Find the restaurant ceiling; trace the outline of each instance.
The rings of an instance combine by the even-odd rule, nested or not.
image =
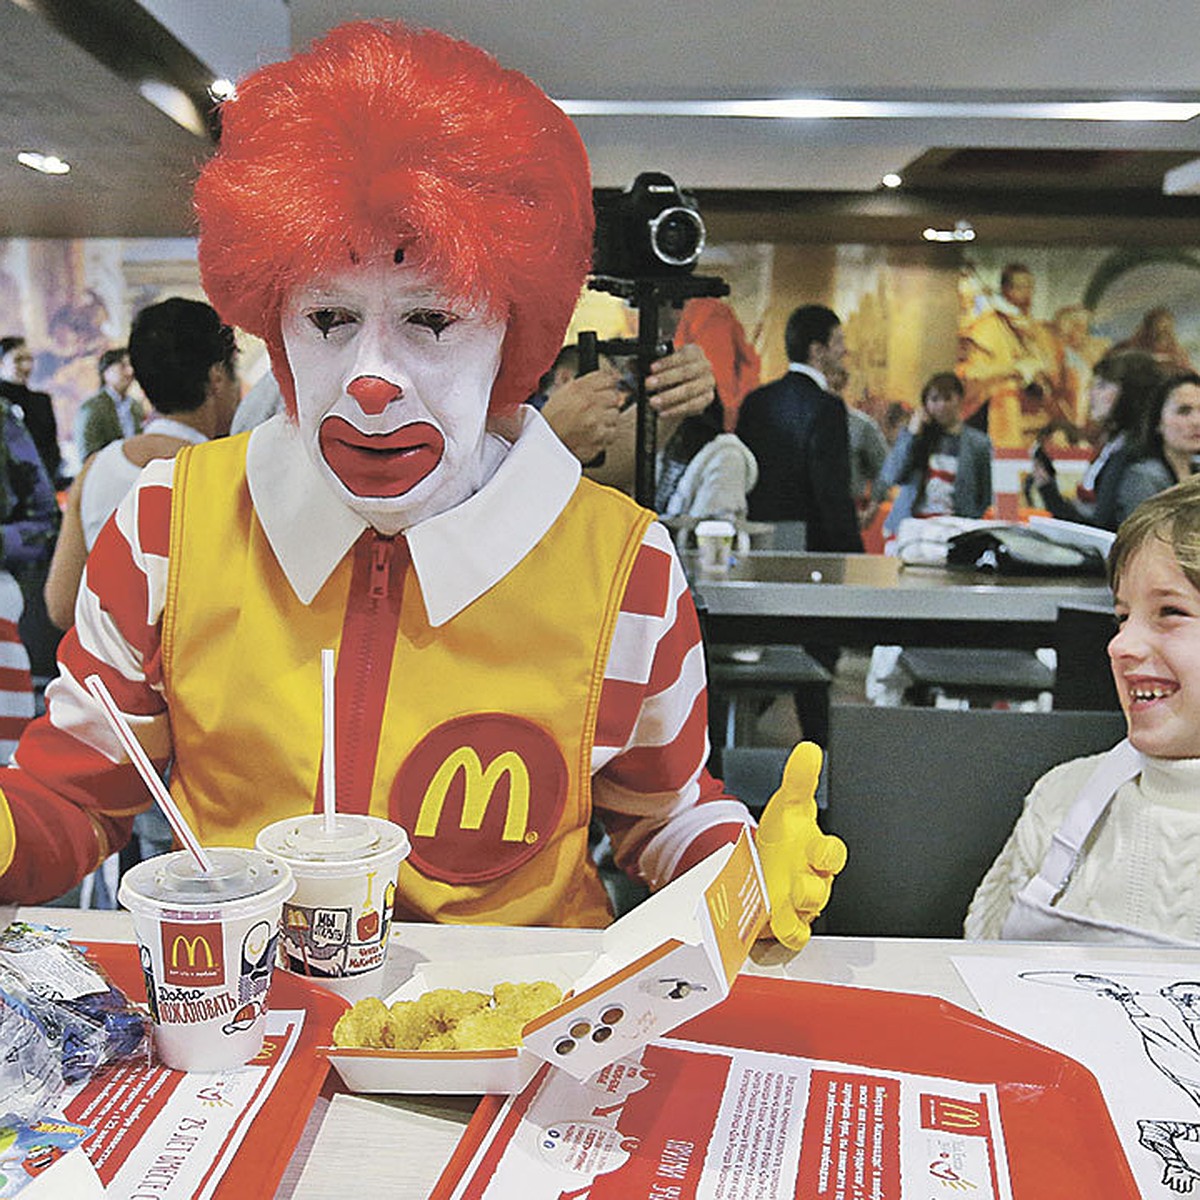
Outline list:
[[[530,74],[559,99],[721,100],[797,96],[933,102],[1124,98],[1197,100],[1200,84],[1193,48],[1200,38],[1200,7],[1191,0],[1163,0],[1149,8],[1090,0],[1047,6],[1040,0],[964,6],[960,0],[845,0],[784,6],[773,0],[704,5],[685,0],[506,1],[502,4],[463,0],[289,0],[292,42],[299,45],[352,15],[400,16],[466,37]],[[1025,240],[1095,239],[1200,241],[1200,198],[1162,196],[1162,175],[1200,157],[1200,120],[1153,124],[913,117],[805,121],[648,115],[635,117],[578,117],[599,187],[623,187],[639,169],[666,170],[722,213],[746,209],[758,231],[795,225],[818,240],[914,239],[929,213],[961,214],[1004,237],[1026,230]],[[112,28],[187,88],[181,48],[219,73],[256,59],[237,21],[252,0],[146,0],[154,21],[132,0],[69,0],[70,9],[91,16],[66,32],[50,20],[57,0],[0,1],[0,236],[172,235],[190,232],[189,186],[211,142],[180,127],[145,99],[129,69],[95,47]],[[15,164],[16,151],[46,149],[72,162],[71,175],[48,179]],[[879,182],[886,171],[900,171],[907,182],[896,194],[885,193]],[[225,30],[236,57],[194,30]]]

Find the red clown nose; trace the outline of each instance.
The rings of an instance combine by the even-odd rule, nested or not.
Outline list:
[[[361,376],[354,379],[348,386],[347,391],[367,415],[376,415],[382,412],[390,402],[401,395],[402,391],[400,386],[380,377],[372,376]]]

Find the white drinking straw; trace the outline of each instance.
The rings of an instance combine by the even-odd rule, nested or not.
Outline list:
[[[103,681],[98,675],[92,674],[85,678],[86,687],[100,704],[109,722],[142,779],[158,803],[180,843],[188,849],[203,872],[212,872],[212,864],[160,777],[124,716],[120,711]]]
[[[334,650],[328,648],[321,650],[323,709],[323,804],[325,832],[331,836],[335,833],[336,802],[334,712],[335,668]]]

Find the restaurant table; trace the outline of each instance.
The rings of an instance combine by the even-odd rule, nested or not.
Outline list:
[[[901,564],[897,558],[880,555],[822,554],[750,551],[738,554],[727,574],[703,571],[694,552],[682,555],[685,571],[705,611],[706,635],[712,644],[803,642],[806,637],[850,647],[868,648],[876,644],[939,645],[1033,649],[1053,645],[1059,607],[1111,608],[1111,593],[1103,579],[1085,576],[1007,576]]]
[[[387,1195],[390,1200],[425,1200],[463,1133],[479,1098],[452,1096],[339,1096],[319,1101],[275,1200],[329,1200],[356,1188],[361,1195]],[[814,982],[857,986],[938,996],[977,1013],[978,1007],[951,962],[953,956],[1008,956],[1027,962],[1044,960],[1049,969],[1062,954],[1062,945],[924,939],[815,937],[803,951],[796,954],[768,941],[757,944],[743,973]],[[590,950],[598,946],[601,931],[395,924],[387,989],[398,985],[420,961],[502,955]],[[21,919],[68,928],[76,940],[132,941],[128,914],[57,908],[0,909],[0,920]],[[1090,964],[1167,961],[1200,967],[1200,950],[1083,946]]]

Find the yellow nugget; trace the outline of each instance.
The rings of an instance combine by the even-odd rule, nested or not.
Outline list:
[[[469,1015],[459,1022],[453,1033],[455,1047],[460,1050],[500,1049],[520,1046],[522,1041],[521,1034],[526,1019],[494,1008],[488,1008]]]
[[[493,991],[496,1007],[521,1018],[522,1025],[535,1018],[561,1002],[563,993],[558,986],[545,980],[529,983],[498,983]]]
[[[388,1044],[384,1038],[389,1020],[389,1010],[379,997],[368,997],[357,1002],[339,1017],[333,1031],[334,1044],[343,1047],[383,1047]]]

